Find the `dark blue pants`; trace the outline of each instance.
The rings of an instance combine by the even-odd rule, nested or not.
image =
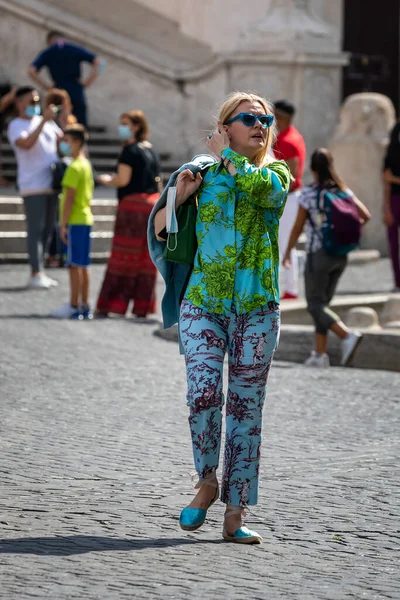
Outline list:
[[[78,122],[86,127],[88,126],[87,117],[87,108],[85,98],[81,98],[83,99],[75,100],[73,102],[73,113],[75,117],[76,117]]]

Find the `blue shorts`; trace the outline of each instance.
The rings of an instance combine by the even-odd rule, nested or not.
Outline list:
[[[90,265],[91,237],[90,238],[91,230],[91,226],[87,225],[68,225],[68,244],[66,250],[66,259],[65,266],[82,267],[87,267]]]

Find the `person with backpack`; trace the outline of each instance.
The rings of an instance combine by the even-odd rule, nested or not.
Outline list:
[[[307,308],[316,326],[315,349],[305,363],[306,366],[324,368],[330,365],[327,347],[329,329],[342,340],[341,366],[348,366],[362,338],[359,332],[349,330],[341,320],[329,307],[340,278],[346,266],[348,253],[358,246],[361,234],[362,225],[368,222],[371,216],[365,205],[355,197],[335,171],[332,154],[326,148],[319,148],[313,153],[310,166],[314,179],[314,183],[304,188],[301,193],[297,218],[292,230],[286,252],[283,258],[283,265],[289,264],[291,253],[306,223],[307,240],[306,244],[307,258],[305,272],[305,284]]]

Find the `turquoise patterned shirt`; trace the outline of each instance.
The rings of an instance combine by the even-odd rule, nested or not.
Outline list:
[[[245,158],[228,148],[221,153],[223,157],[231,160],[237,171],[233,177],[219,161],[209,168],[200,187],[196,230],[198,246],[193,269],[184,297],[193,304],[214,313],[228,315],[234,306],[238,314],[252,311],[272,301],[279,302],[279,259],[278,238],[279,220],[284,208],[290,185],[290,171],[285,162],[276,161],[263,168],[256,167]]]

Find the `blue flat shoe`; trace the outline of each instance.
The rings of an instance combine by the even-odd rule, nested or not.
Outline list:
[[[197,508],[187,507],[182,510],[180,515],[179,524],[181,528],[186,531],[194,531],[201,527],[204,523],[207,515],[207,510],[218,500],[219,496],[219,486],[217,482],[216,494],[207,509],[203,509]],[[205,481],[204,481],[208,486],[213,484]]]
[[[256,532],[251,530],[244,526],[239,527],[232,536],[228,534],[224,523],[222,534],[223,539],[230,542],[242,544],[262,544],[262,537]],[[226,518],[235,514],[240,514],[242,517],[244,514],[242,507],[238,506],[227,505],[227,509],[225,514],[225,518]]]
[[[222,535],[224,540],[226,541],[243,544],[262,544],[262,537],[256,532],[251,530],[244,526],[242,526],[236,530],[233,536],[228,535],[224,526]]]

